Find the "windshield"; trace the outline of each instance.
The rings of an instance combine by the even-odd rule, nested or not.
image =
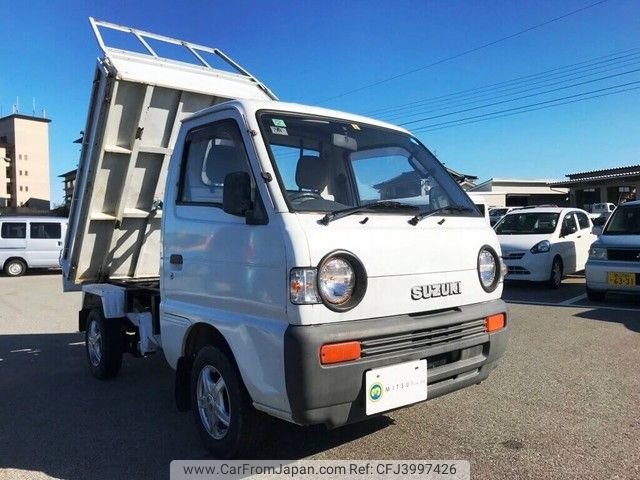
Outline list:
[[[415,139],[406,134],[387,129],[325,118],[277,113],[259,113],[262,132],[288,203],[293,211],[331,212],[380,202],[393,201],[405,205],[410,213],[425,212],[452,205],[470,208],[443,211],[443,215],[480,216],[471,201],[435,157]],[[375,213],[407,214],[395,204],[394,208],[376,208]]]
[[[619,235],[640,234],[640,205],[635,205],[633,206],[625,206],[617,208],[612,215],[603,232],[604,235]]]
[[[497,235],[524,234],[549,234],[554,232],[558,223],[559,213],[512,213],[505,216],[494,227]]]

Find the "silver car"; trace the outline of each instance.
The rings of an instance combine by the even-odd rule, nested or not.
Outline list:
[[[633,201],[622,204],[613,212],[605,226],[599,239],[592,244],[585,270],[587,295],[590,300],[595,301],[604,300],[606,293],[611,291],[629,293],[640,293],[640,201]]]

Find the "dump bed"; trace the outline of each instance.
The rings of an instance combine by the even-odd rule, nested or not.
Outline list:
[[[102,52],[97,62],[72,204],[65,247],[62,256],[64,291],[79,289],[83,283],[113,280],[137,280],[158,278],[161,252],[160,238],[161,204],[168,164],[182,119],[199,110],[230,99],[244,98],[277,100],[274,95],[254,77],[218,49],[206,47],[130,28],[89,19]],[[140,45],[142,52],[105,45],[105,33],[114,33],[131,37]],[[194,63],[158,55],[158,45],[169,46],[189,55]],[[222,61],[232,72],[213,67],[208,57]]]

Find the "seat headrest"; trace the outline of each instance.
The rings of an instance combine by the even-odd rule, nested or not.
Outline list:
[[[328,173],[327,162],[323,157],[304,155],[299,158],[296,169],[296,184],[302,189],[312,190],[320,192],[320,191],[324,190],[328,183]]]

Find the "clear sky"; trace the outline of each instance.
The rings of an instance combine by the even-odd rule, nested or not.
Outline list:
[[[472,1],[241,1],[164,1],[0,0],[2,33],[0,41],[0,107],[6,116],[19,96],[21,113],[31,114],[34,96],[38,115],[44,107],[50,120],[50,140],[52,201],[62,201],[62,184],[57,175],[76,167],[80,148],[72,143],[84,128],[95,59],[99,52],[87,20],[89,16],[219,48],[229,54],[271,88],[281,99],[362,113],[504,81],[640,47],[640,0],[613,0],[481,50],[377,86],[322,102],[345,92],[423,66],[517,32],[585,6],[597,0],[529,1],[494,0]],[[562,178],[565,173],[640,163],[640,89],[514,116],[438,130],[415,132],[448,167],[481,177]],[[580,81],[631,71],[620,76],[511,103],[411,124],[412,128],[553,99],[640,80],[640,61]],[[421,109],[405,110],[401,116],[375,115],[396,123],[438,115],[470,107],[450,104],[438,112],[421,114]]]

